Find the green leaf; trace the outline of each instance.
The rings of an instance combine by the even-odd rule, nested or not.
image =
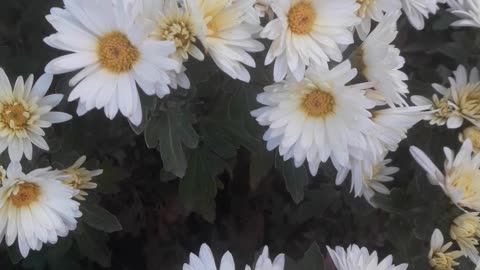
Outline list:
[[[308,174],[307,168],[303,165],[298,168],[296,168],[293,161],[291,160],[283,162],[278,155],[275,162],[277,168],[280,168],[285,182],[287,191],[289,192],[294,202],[297,204],[304,200],[304,193],[306,186],[310,183],[310,178]]]
[[[250,187],[255,190],[261,180],[266,176],[273,166],[273,160],[274,156],[273,152],[270,152],[263,149],[252,154],[249,171],[250,179]]]
[[[215,218],[215,199],[217,192],[217,187],[216,178],[211,168],[208,156],[205,149],[200,148],[195,150],[194,150],[189,160],[189,165],[184,178],[180,181],[179,192],[181,198],[187,207],[201,215],[205,219],[210,222],[213,222]]]
[[[117,218],[112,214],[105,209],[97,205],[92,204],[88,203],[84,203],[81,207],[81,210],[83,214],[82,220],[87,224],[92,227],[101,231],[105,232],[110,233],[122,230],[122,227]]]
[[[321,270],[325,269],[323,256],[317,243],[315,241],[304,254],[303,258],[298,262],[299,270]]]
[[[101,232],[94,230],[84,226],[79,225],[79,228],[75,231],[74,236],[77,245],[81,254],[86,257],[104,267],[110,267],[111,263],[111,253],[107,244],[107,238],[105,234]]]

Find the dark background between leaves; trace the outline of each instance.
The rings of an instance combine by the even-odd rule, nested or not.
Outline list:
[[[408,145],[419,145],[440,164],[443,160],[442,145],[458,149],[457,132],[421,123],[412,129],[398,151],[390,156],[401,171],[396,174],[391,197],[376,197],[381,209],[373,209],[362,199],[353,199],[348,186],[334,187],[334,172],[330,164],[323,165],[317,177],[310,177],[305,167],[294,169],[292,162],[284,162],[273,153],[268,153],[261,139],[262,131],[248,112],[258,107],[254,99],[262,87],[272,82],[271,69],[262,65],[264,54],[257,54],[258,67],[251,71],[253,78],[250,84],[234,81],[223,74],[209,61],[187,63],[188,74],[192,81],[192,90],[178,90],[163,100],[142,96],[145,122],[139,127],[130,127],[125,118],[117,117],[113,122],[104,117],[103,112],[94,111],[48,130],[47,140],[52,150],[48,153],[35,151],[33,161],[24,163],[25,169],[51,165],[59,169],[68,166],[80,155],[86,154],[89,158],[88,168],[104,168],[104,174],[96,179],[99,187],[82,206],[83,215],[77,230],[54,246],[47,245],[41,252],[32,252],[28,259],[21,261],[17,249],[0,245],[0,269],[100,269],[137,270],[180,269],[191,251],[197,253],[201,243],[206,242],[211,246],[218,259],[228,249],[234,254],[237,269],[253,263],[263,245],[268,244],[272,253],[285,252],[288,256],[286,270],[311,270],[334,269],[324,246],[359,244],[378,251],[381,257],[393,253],[396,263],[408,262],[411,269],[422,270],[428,268],[427,256],[429,239],[434,228],[439,227],[447,237],[450,221],[458,214],[438,188],[431,186],[408,154]],[[418,33],[402,18],[399,22],[400,33],[396,42],[407,62],[404,70],[410,75],[410,92],[430,97],[433,93],[430,83],[445,83],[450,71],[460,64],[472,67],[477,65],[480,51],[480,30],[458,29],[447,28],[453,17],[444,11],[429,20],[427,29]],[[51,7],[63,6],[59,0],[0,0],[0,63],[12,81],[18,76],[33,73],[38,77],[49,60],[63,53],[46,46],[41,39],[54,32],[44,18]],[[69,94],[68,81],[72,74],[56,77],[50,92]],[[64,101],[58,109],[74,114],[76,104]],[[463,259],[461,269],[473,269],[472,265]],[[4,167],[9,163],[5,153],[2,157]]]

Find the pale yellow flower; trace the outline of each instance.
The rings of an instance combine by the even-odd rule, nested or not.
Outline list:
[[[459,216],[455,219],[450,227],[450,234],[451,238],[457,242],[461,250],[475,263],[479,260],[479,252],[476,247],[479,243],[478,239],[480,236],[480,220],[479,213],[466,213]]]
[[[471,126],[464,129],[462,133],[459,134],[459,141],[463,143],[466,139],[470,139],[472,141],[473,149],[476,153],[480,152],[480,128],[475,126]]]
[[[451,242],[444,244],[444,237],[439,229],[435,229],[433,233],[431,238],[430,249],[428,256],[430,265],[433,270],[453,270],[455,266],[460,264],[454,260],[464,255],[462,251],[453,251],[447,252],[453,243]]]
[[[83,201],[88,194],[85,190],[89,190],[94,189],[98,186],[96,183],[91,182],[92,178],[99,175],[103,173],[102,169],[93,170],[93,171],[88,170],[82,166],[86,159],[86,156],[81,156],[72,166],[62,171],[69,177],[62,182],[67,185],[72,187],[73,189],[77,191],[76,199]]]

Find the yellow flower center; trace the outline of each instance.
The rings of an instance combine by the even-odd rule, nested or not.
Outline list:
[[[304,96],[302,103],[302,107],[304,111],[308,116],[316,118],[324,118],[333,113],[334,113],[336,104],[334,96],[330,93],[321,89],[317,89],[310,92]]]
[[[472,169],[469,164],[465,164],[465,166],[461,166],[456,168],[451,172],[449,176],[449,181],[452,186],[456,188],[461,190],[463,193],[462,201],[466,202],[470,202],[472,200],[476,200],[479,194],[480,190],[480,185],[477,181],[480,177],[480,170]]]
[[[160,39],[163,40],[173,41],[177,49],[189,50],[188,49],[191,43],[196,41],[193,31],[189,24],[184,21],[178,20],[170,23],[160,29]]]
[[[314,6],[309,2],[300,2],[291,8],[288,13],[288,24],[289,28],[294,34],[301,35],[305,35],[309,34],[312,30],[314,26],[315,20],[317,15]]]
[[[444,97],[442,99],[438,100],[434,100],[434,109],[438,110],[435,114],[435,116],[442,118],[446,118],[450,117],[450,116],[454,110],[454,108],[448,103],[448,99]]]
[[[31,205],[33,203],[37,202],[40,196],[40,187],[32,183],[21,183],[23,184],[18,184],[15,188],[14,192],[12,194],[9,198],[10,202],[16,207],[18,208],[27,207]]]
[[[457,265],[452,255],[448,253],[437,252],[434,255],[430,260],[430,264],[434,270],[453,270],[453,266]]]
[[[20,103],[14,102],[15,103],[4,105],[4,106],[3,110],[0,115],[1,121],[6,125],[15,130],[20,129],[24,129],[27,124],[30,117],[30,114],[24,106]]]
[[[140,59],[140,53],[138,49],[132,44],[126,35],[120,32],[112,32],[105,35],[99,39],[97,46],[97,52],[100,64],[104,68],[112,73],[119,74],[129,72],[133,67]]]
[[[358,11],[357,10],[357,14],[360,18],[364,18],[366,15],[367,9],[373,4],[375,0],[356,0],[357,3],[360,4],[360,7]]]
[[[477,84],[468,84],[466,85],[464,90],[467,94],[464,95],[460,98],[459,105],[461,112],[465,115],[476,118],[480,118],[480,83],[475,83]]]

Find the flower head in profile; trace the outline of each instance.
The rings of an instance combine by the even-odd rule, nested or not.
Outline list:
[[[358,69],[359,73],[369,81],[375,82],[374,90],[376,90],[390,106],[400,105],[404,106],[408,105],[403,97],[409,92],[405,81],[409,79],[406,74],[400,70],[404,66],[405,60],[400,54],[400,50],[390,43],[396,38],[398,32],[396,24],[401,12],[397,11],[389,14],[382,18],[376,27],[366,38],[362,45],[356,50],[352,56],[352,64]]]
[[[77,220],[81,215],[79,208],[79,203],[72,200],[75,192],[72,188],[61,183],[64,177],[61,171],[52,171],[50,167],[34,170],[27,174],[22,173],[19,163],[12,163],[7,170],[7,178],[0,190],[0,241],[5,238],[6,243],[9,247],[17,240],[19,249],[23,257],[27,257],[30,250],[41,250],[43,243],[49,243],[54,244],[58,241],[58,237],[64,237],[68,235],[69,231],[74,230],[77,225]]]
[[[440,186],[445,193],[452,201],[456,205],[461,208],[468,208],[476,211],[480,211],[480,181],[477,180],[480,179],[480,154],[474,154],[472,143],[468,138],[463,144],[459,152],[455,155],[451,149],[444,147],[446,159],[443,173],[439,170],[423,151],[414,146],[410,146],[410,152],[419,165],[426,171],[428,178],[432,184]]]
[[[479,260],[479,252],[476,247],[479,245],[480,231],[480,220],[479,213],[466,213],[457,217],[453,222],[450,227],[450,235],[452,239],[456,241],[462,252],[468,256],[472,262],[477,263]]]
[[[448,10],[455,15],[460,18],[460,20],[453,22],[451,26],[462,27],[473,27],[480,28],[480,2],[476,0],[447,0],[447,2],[450,7]]]
[[[476,153],[480,153],[480,128],[475,126],[471,126],[466,128],[460,133],[459,134],[459,141],[463,143],[464,141],[468,139],[472,142],[473,150]]]
[[[149,34],[153,28],[153,24],[141,24],[136,21],[139,9],[134,7],[134,3],[123,0],[112,1],[96,0],[64,0],[65,9],[53,8],[47,19],[58,32],[44,39],[49,46],[61,50],[71,52],[49,62],[45,68],[46,73],[59,74],[80,70],[70,81],[70,86],[75,86],[69,97],[69,101],[79,99],[79,106],[77,113],[81,115],[94,108],[103,109],[108,118],[113,119],[119,111],[135,125],[139,125],[142,120],[142,113],[137,84],[148,95],[154,95],[158,90],[167,88],[171,81],[168,73],[173,70],[180,71],[181,67],[180,63],[168,57],[176,51],[174,42],[149,39]]]
[[[261,37],[269,39],[273,41],[266,57],[265,64],[271,64],[275,59],[274,70],[274,80],[278,82],[284,79],[289,70],[298,81],[303,79],[306,67],[312,65],[324,65],[331,60],[338,62],[342,61],[342,53],[338,45],[348,45],[353,43],[353,35],[350,29],[361,21],[356,15],[360,5],[354,0],[293,0],[291,1],[273,1],[271,5],[277,18],[269,22],[261,33]]]
[[[335,265],[337,270],[406,270],[408,266],[407,264],[395,265],[393,263],[393,257],[390,255],[385,258],[380,262],[376,251],[371,253],[364,247],[360,248],[359,246],[355,245],[351,245],[346,249],[337,246],[334,250],[327,246],[327,250]]]
[[[401,0],[403,10],[406,15],[412,26],[418,30],[424,29],[425,25],[425,20],[428,19],[430,14],[436,14],[439,8],[438,4],[439,0]]]
[[[316,175],[320,162],[326,162],[329,158],[339,166],[348,167],[350,150],[352,146],[365,150],[366,142],[363,135],[372,127],[371,114],[368,110],[375,106],[375,102],[365,97],[365,89],[369,88],[370,84],[359,84],[347,85],[356,75],[356,70],[351,68],[350,62],[346,61],[329,70],[326,66],[312,66],[307,70],[305,78],[298,82],[291,77],[285,81],[266,87],[264,92],[257,96],[257,101],[265,106],[252,112],[260,124],[269,128],[262,138],[267,141],[267,149],[272,150],[278,147],[280,155],[286,160],[293,158],[297,168],[307,160],[311,174]]]
[[[95,189],[97,186],[97,184],[92,182],[92,178],[99,175],[103,173],[103,169],[97,169],[92,171],[88,170],[82,166],[86,160],[86,156],[82,156],[71,166],[63,170],[63,172],[67,177],[62,182],[67,185],[73,188],[76,192],[75,198],[79,200],[85,200],[85,196],[89,194],[85,191],[88,190]]]
[[[283,254],[278,254],[273,261],[273,263],[269,256],[269,249],[266,245],[263,249],[262,253],[258,258],[256,262],[255,266],[253,270],[283,270],[285,265],[285,255]],[[248,265],[246,265],[245,270],[251,270],[251,267]]]
[[[358,34],[363,41],[370,32],[372,21],[380,22],[386,14],[390,14],[401,9],[402,6],[400,1],[396,0],[355,0],[361,5],[356,15],[362,19],[361,23],[355,26]]]
[[[430,265],[433,270],[454,270],[455,265],[456,266],[460,264],[454,260],[464,255],[461,251],[452,251],[448,252],[448,251],[452,245],[452,242],[447,242],[449,243],[444,244],[444,238],[442,233],[439,229],[435,229],[432,235],[430,244],[430,248],[428,256]]]
[[[225,0],[185,0],[192,9],[198,10],[202,19],[202,33],[199,38],[208,54],[220,69],[234,79],[249,82],[251,77],[245,66],[256,67],[255,59],[248,53],[264,51],[264,45],[260,42],[254,39],[254,35],[260,32],[262,28],[259,21],[248,21],[252,11],[255,0],[243,0],[239,1]]]
[[[28,160],[32,160],[32,144],[44,150],[49,150],[49,146],[43,137],[45,133],[43,129],[51,127],[52,124],[64,122],[71,119],[71,115],[61,112],[52,112],[51,110],[59,104],[63,98],[62,94],[45,95],[49,88],[53,79],[51,75],[43,74],[34,84],[34,79],[33,74],[29,76],[25,82],[22,77],[18,77],[12,90],[10,82],[3,69],[0,68],[0,153],[4,151],[8,148],[8,153],[12,162],[19,162],[24,155]]]

